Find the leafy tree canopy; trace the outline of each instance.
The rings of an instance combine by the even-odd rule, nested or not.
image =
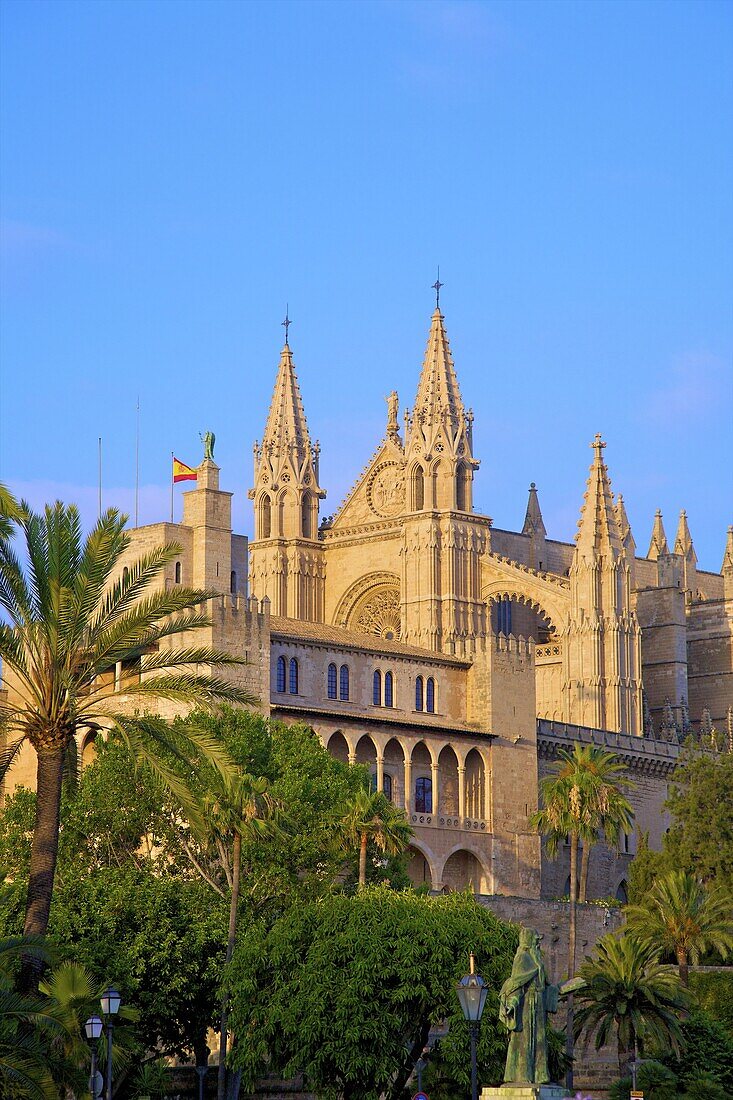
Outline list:
[[[469,1081],[468,1033],[455,993],[455,983],[467,971],[469,951],[475,950],[478,968],[490,987],[478,1049],[482,1081],[501,1081],[507,1041],[498,1024],[498,990],[510,972],[517,941],[516,931],[464,893],[435,898],[373,886],[355,895],[329,894],[313,902],[297,902],[268,929],[263,921],[253,922],[240,939],[231,967],[232,1019],[238,1040],[232,1061],[242,1070],[245,1089],[267,1067],[288,1076],[304,1071],[309,1086],[325,1097],[398,1097],[428,1036],[430,1025],[447,1018],[451,1027],[442,1049],[464,1091]]]
[[[664,851],[675,868],[685,870],[706,882],[723,888],[733,897],[733,753],[711,754],[690,742],[683,752],[673,776],[667,805],[673,816],[673,823],[664,840]]]

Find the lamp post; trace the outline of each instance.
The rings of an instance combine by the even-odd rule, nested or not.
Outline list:
[[[120,994],[113,987],[109,987],[103,994],[101,998],[102,1013],[105,1019],[105,1026],[107,1042],[106,1079],[105,1100],[112,1100],[112,1066],[113,1034],[114,1022],[120,1008],[121,1002]]]
[[[456,991],[463,1014],[469,1025],[471,1050],[471,1094],[472,1100],[478,1100],[477,1061],[477,1040],[481,1018],[488,992],[488,987],[481,976],[475,973],[475,955],[470,953],[470,973],[462,978],[457,986]]]
[[[95,1015],[85,1021],[85,1032],[91,1048],[91,1065],[89,1086],[92,1100],[100,1100],[103,1083],[101,1075],[97,1068],[97,1042],[103,1031],[103,1022],[99,1016]]]

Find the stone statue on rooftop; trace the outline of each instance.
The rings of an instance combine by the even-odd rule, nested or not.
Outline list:
[[[198,433],[204,447],[204,461],[208,460],[213,461],[214,459],[215,434],[208,430],[204,433]]]

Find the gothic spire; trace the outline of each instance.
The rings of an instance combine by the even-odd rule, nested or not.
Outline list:
[[[298,464],[302,464],[311,448],[306,419],[290,347],[287,341],[282,349],[275,386],[266,424],[262,447],[263,452],[271,456],[282,457],[292,451]]]
[[[697,559],[687,521],[687,515],[685,510],[681,510],[680,514],[674,550],[675,554],[678,554],[686,558],[696,561]]]
[[[523,535],[531,536],[539,534],[543,537],[546,537],[546,530],[540,508],[536,485],[533,481],[529,488],[529,497],[522,532]]]
[[[657,509],[655,516],[650,545],[647,555],[647,559],[656,560],[661,556],[668,555],[669,551],[665,532],[662,520],[662,515],[661,510]]]
[[[616,517],[607,467],[603,460],[602,454],[605,444],[598,433],[591,445],[595,453],[591,466],[576,536],[576,543],[579,552],[584,553],[599,551],[610,551],[612,557],[616,558],[621,554],[622,542]]]
[[[452,433],[456,432],[465,415],[443,316],[437,307],[432,316],[431,325],[413,412],[413,421],[418,421],[426,425],[437,425],[445,416],[450,422]]]

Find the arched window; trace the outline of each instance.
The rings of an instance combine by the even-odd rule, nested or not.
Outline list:
[[[628,903],[628,895],[626,883],[623,879],[616,891],[616,899],[624,905]]]
[[[497,605],[497,633],[501,633],[506,635],[510,635],[512,631],[511,599],[501,599]]]
[[[306,493],[303,498],[301,510],[302,514],[302,537],[307,539],[311,538],[311,513],[310,494]]]
[[[462,511],[466,511],[466,486],[465,469],[462,463],[457,466],[456,479],[456,509]]]
[[[417,777],[415,785],[415,811],[418,813],[432,813],[432,779],[428,777]]]
[[[390,672],[386,672],[384,680],[384,705],[387,707],[393,707],[394,703],[393,696],[393,674]]]
[[[181,562],[177,561],[175,564],[175,571],[174,575],[176,584],[181,584]]]
[[[392,777],[389,773],[384,773],[383,778],[383,791],[388,800],[392,801],[392,794],[393,788]]]
[[[424,509],[424,476],[422,467],[416,466],[413,476],[413,498],[414,510],[417,511]]]
[[[291,657],[289,665],[289,694],[298,695],[298,661],[293,657]]]
[[[349,701],[349,691],[350,687],[349,680],[349,667],[345,664],[340,667],[339,684],[339,697],[341,701]]]
[[[337,668],[335,663],[331,663],[328,665],[327,678],[327,693],[329,699],[337,699]]]
[[[424,683],[422,675],[416,678],[415,693],[415,711],[422,711],[424,704]]]
[[[285,692],[286,688],[286,660],[284,656],[280,656],[277,661],[276,682],[276,692]]]
[[[261,500],[261,523],[260,538],[269,538],[271,535],[271,504],[269,494],[264,494]]]
[[[237,575],[236,571],[231,571],[230,576],[230,594],[236,594],[237,590]]]
[[[122,581],[123,585],[127,584],[129,577],[129,570],[127,566],[124,566],[122,572]]]
[[[373,676],[373,706],[380,706],[382,701],[381,696],[381,683],[382,679],[380,670],[375,670]]]
[[[429,677],[426,684],[426,710],[432,714],[435,710],[435,682],[433,677]]]

